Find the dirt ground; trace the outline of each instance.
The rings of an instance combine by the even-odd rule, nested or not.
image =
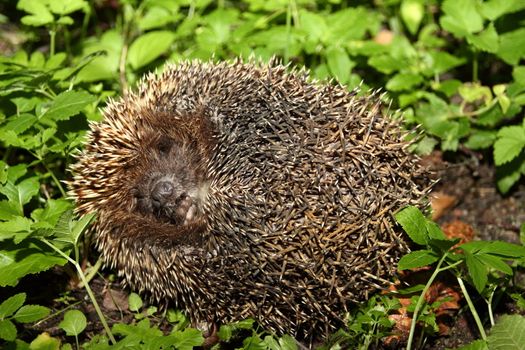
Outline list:
[[[525,222],[525,188],[523,184],[513,189],[509,195],[503,197],[495,188],[495,172],[493,166],[485,162],[481,154],[464,153],[459,160],[448,161],[440,152],[424,159],[441,179],[432,193],[439,195],[441,199],[438,222],[442,225],[460,221],[473,229],[474,239],[501,240],[519,244],[519,229],[521,224]],[[86,339],[104,332],[84,289],[72,289],[67,284],[70,279],[64,269],[56,269],[25,280],[16,288],[29,293],[27,302],[49,306],[57,310],[62,310],[66,307],[79,308],[88,316],[88,327],[83,334]],[[114,276],[109,275],[109,271],[102,270],[102,274],[98,275],[90,284],[110,324],[117,322],[131,323],[135,315],[127,309],[127,298],[129,291],[120,286],[118,282],[110,282]],[[435,338],[429,338],[420,345],[425,349],[439,349],[452,348],[466,344],[479,337],[477,329],[463,300],[460,309],[448,319],[448,333]],[[56,316],[19,330],[21,339],[30,340],[43,331],[57,337],[64,338],[66,334],[57,326],[63,316],[61,312]],[[516,312],[512,300],[501,300],[495,309],[496,315]],[[486,309],[480,300],[477,300],[480,310]],[[167,324],[159,319],[162,328]],[[389,347],[399,348],[401,344]],[[49,305],[49,300],[53,300],[53,304]],[[455,284],[451,279],[450,284]]]

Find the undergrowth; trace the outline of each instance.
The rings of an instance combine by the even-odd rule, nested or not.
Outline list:
[[[102,119],[99,110],[107,99],[134,85],[144,72],[161,68],[165,62],[186,59],[223,60],[235,57],[269,59],[275,55],[285,63],[308,67],[316,79],[335,78],[350,89],[385,88],[393,106],[401,110],[407,127],[420,126],[423,136],[414,146],[416,152],[427,155],[436,148],[449,153],[479,151],[497,168],[496,187],[503,193],[510,193],[525,173],[525,121],[522,114],[525,101],[525,29],[523,1],[429,0],[400,0],[364,2],[352,7],[339,0],[256,0],[237,2],[204,0],[150,1],[19,0],[0,4],[0,155],[0,286],[4,288],[0,308],[0,338],[8,349],[49,349],[130,347],[191,349],[203,342],[202,332],[189,328],[184,316],[170,309],[165,313],[149,308],[143,311],[139,296],[130,295],[129,306],[137,314],[133,324],[116,323],[110,328],[88,285],[98,266],[89,252],[89,243],[83,233],[93,217],[74,218],[64,183],[70,176],[65,170],[82,141],[90,122]],[[463,349],[493,349],[508,341],[524,344],[525,320],[517,314],[494,320],[492,308],[498,296],[511,290],[518,306],[525,307],[522,287],[513,282],[513,273],[524,266],[524,247],[502,242],[459,242],[445,238],[440,229],[412,207],[400,212],[396,217],[413,241],[422,247],[402,258],[398,267],[402,270],[433,266],[428,282],[385,296],[376,296],[348,316],[348,326],[334,335],[324,348],[366,348],[379,345],[387,337],[396,336],[394,312],[403,308],[401,295],[411,295],[406,311],[415,322],[411,321],[407,348],[413,348],[438,331],[436,312],[445,300],[430,303],[424,297],[438,274],[451,274],[456,280],[478,327],[480,339]],[[78,310],[55,310],[25,302],[30,291],[20,290],[20,281],[30,275],[61,267],[79,287],[85,287],[106,333],[79,339],[86,327],[86,316]],[[221,327],[217,333],[225,343],[243,334],[238,346],[244,349],[296,349],[298,345],[289,335],[279,338],[266,334],[249,320]],[[64,319],[59,325],[66,336],[63,340],[43,332],[31,338],[18,332],[21,325],[54,316]],[[472,300],[484,300],[489,318],[483,320]],[[170,330],[159,329],[160,319],[167,319]]]

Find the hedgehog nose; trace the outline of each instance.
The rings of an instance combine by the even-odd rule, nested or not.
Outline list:
[[[152,196],[153,200],[158,202],[161,204],[165,203],[169,197],[173,194],[174,188],[172,182],[168,181],[161,181],[156,184],[155,185],[152,192]]]

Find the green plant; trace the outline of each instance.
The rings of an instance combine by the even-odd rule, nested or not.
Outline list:
[[[500,241],[475,241],[457,245],[460,239],[447,239],[437,224],[425,218],[421,212],[415,207],[408,207],[397,213],[396,218],[405,231],[415,243],[426,248],[414,251],[402,257],[398,266],[399,270],[413,269],[437,263],[433,272],[422,291],[413,312],[413,320],[409,336],[407,350],[412,348],[416,325],[425,302],[424,297],[438,274],[448,270],[454,273],[471,312],[475,320],[482,339],[486,341],[487,337],[484,327],[467,289],[464,284],[464,280],[469,281],[475,288],[481,297],[486,301],[492,326],[494,322],[492,307],[492,297],[495,288],[502,285],[503,280],[509,282],[508,276],[513,275],[513,270],[506,262],[511,261],[517,261],[525,259],[525,246],[517,245]],[[494,274],[498,274],[498,280],[494,281],[490,278]]]
[[[26,293],[18,293],[3,301],[0,305],[0,339],[8,341],[14,341],[17,336],[17,330],[13,321],[21,323],[26,323],[38,321],[48,315],[50,311],[48,308],[37,305],[24,305],[26,297]]]

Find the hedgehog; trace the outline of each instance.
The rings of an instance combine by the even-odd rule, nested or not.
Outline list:
[[[166,65],[160,74],[148,73],[136,87],[117,100],[110,100],[103,111],[104,121],[91,124],[85,145],[71,169],[70,195],[75,199],[77,214],[98,213],[92,228],[93,239],[106,265],[115,270],[129,287],[162,303],[169,302],[185,312],[194,324],[219,324],[251,318],[270,331],[305,339],[324,337],[343,325],[347,314],[355,304],[363,302],[375,291],[386,288],[395,274],[397,260],[410,249],[401,229],[394,223],[393,214],[409,204],[426,209],[426,199],[431,183],[417,157],[409,151],[410,144],[398,121],[391,117],[380,93],[351,91],[338,83],[314,81],[306,68],[294,69],[276,62],[238,61],[220,63],[189,61]]]

